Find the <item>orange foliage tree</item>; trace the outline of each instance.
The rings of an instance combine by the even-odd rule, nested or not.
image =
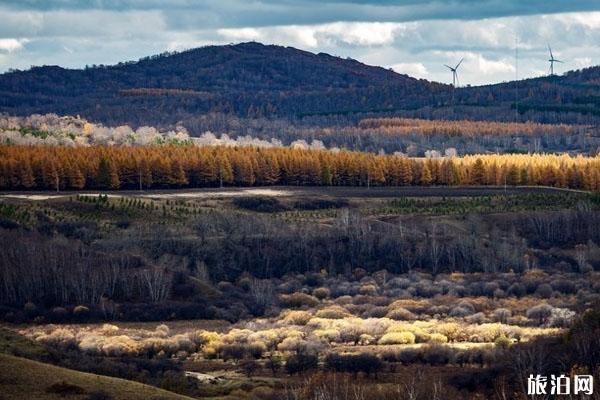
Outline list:
[[[132,189],[267,185],[382,186],[427,185],[538,185],[590,190],[597,190],[600,186],[600,157],[592,157],[545,154],[476,155],[450,158],[423,159],[345,151],[340,152],[283,148],[168,146],[131,147],[125,146],[57,147],[43,146],[0,146],[0,189],[9,190],[45,189],[53,190],[93,188],[104,189]]]

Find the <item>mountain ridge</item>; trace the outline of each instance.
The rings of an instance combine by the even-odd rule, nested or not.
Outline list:
[[[600,66],[570,72],[560,76],[534,78],[518,81],[519,91],[515,95],[515,82],[458,88],[453,90],[452,86],[410,77],[382,67],[367,65],[352,59],[345,59],[324,53],[317,54],[289,47],[248,42],[233,45],[202,47],[175,53],[166,53],[108,66],[95,66],[82,69],[67,69],[56,66],[34,67],[26,71],[14,71],[0,75],[0,112],[19,115],[54,112],[58,114],[81,115],[91,120],[111,124],[171,126],[208,113],[222,113],[244,118],[280,118],[295,120],[310,116],[320,118],[335,115],[337,119],[351,118],[355,114],[392,114],[430,118],[512,120],[516,99],[523,119],[543,122],[590,123],[600,120]]]

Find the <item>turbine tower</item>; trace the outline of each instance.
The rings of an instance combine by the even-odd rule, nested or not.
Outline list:
[[[452,67],[448,65],[444,64],[446,67],[452,71],[453,88],[454,87],[456,87],[458,83],[458,77],[457,70],[461,64],[463,62],[464,58],[459,61],[459,63],[454,67]]]
[[[550,59],[548,60],[550,63],[550,75],[553,76],[554,74],[554,64],[555,62],[562,63],[564,62],[555,58],[554,57],[550,46],[548,43],[548,48],[550,56]]]

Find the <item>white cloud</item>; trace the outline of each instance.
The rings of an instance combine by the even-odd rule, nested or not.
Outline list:
[[[8,38],[6,39],[0,39],[0,51],[2,51],[10,53],[20,50],[24,47],[23,45],[29,41],[26,39],[20,39]]]
[[[592,59],[589,57],[578,57],[573,59],[574,64],[578,67],[576,68],[584,68],[592,66]]]
[[[514,61],[510,62],[505,60],[491,60],[486,58],[480,54],[476,54],[476,61],[478,65],[478,72],[487,75],[493,75],[505,73],[514,73],[515,71]]]
[[[263,35],[261,33],[258,29],[254,28],[228,28],[226,29],[218,29],[217,33],[224,38],[231,41],[256,41],[264,39]]]
[[[371,22],[367,23],[351,22],[339,22],[335,23],[321,25],[314,28],[317,35],[333,41],[340,41],[349,45],[366,46],[377,46],[388,45],[392,43],[395,37],[395,33],[399,28],[401,24],[391,23],[385,23]]]
[[[396,23],[360,22],[337,22],[318,25],[293,25],[253,28],[236,28],[218,29],[217,33],[226,40],[237,41],[267,41],[271,43],[284,43],[312,48],[320,46],[332,46],[339,44],[358,46],[379,46],[391,44],[395,37],[395,33],[401,25]]]
[[[417,62],[415,63],[400,63],[394,64],[390,66],[395,72],[409,75],[418,78],[426,78],[429,76],[429,72],[423,63]]]

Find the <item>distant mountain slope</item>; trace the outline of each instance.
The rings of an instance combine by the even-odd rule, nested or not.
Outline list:
[[[267,46],[252,42],[235,45],[205,47],[174,54],[166,54],[111,66],[90,67],[83,70],[69,70],[54,66],[35,67],[27,71],[17,71],[0,75],[0,112],[22,115],[36,113],[78,114],[91,120],[113,125],[126,123],[135,126],[147,124],[166,127],[180,122],[191,127],[200,114],[213,113],[231,114],[241,118],[276,117],[296,119],[308,116],[317,123],[328,120],[343,122],[360,115],[397,115],[432,118],[463,119],[514,120],[516,98],[521,120],[536,120],[541,122],[596,123],[600,122],[600,67],[594,67],[560,76],[521,80],[517,90],[514,82],[453,90],[450,86],[416,79],[379,67],[368,66],[357,61],[303,51],[289,47]]]
[[[88,118],[105,122],[123,122],[149,124],[173,123],[191,114],[213,111],[234,113],[239,116],[277,115],[281,116],[378,109],[390,109],[411,106],[415,99],[420,103],[424,95],[449,88],[445,86],[411,78],[380,67],[367,66],[354,60],[337,58],[326,54],[315,54],[287,47],[267,46],[257,43],[244,43],[237,45],[204,47],[180,53],[149,57],[134,63],[125,63],[108,67],[95,67],[82,70],[69,70],[54,66],[35,67],[30,70],[0,75],[0,112],[19,114],[54,112],[62,114],[80,114]]]

